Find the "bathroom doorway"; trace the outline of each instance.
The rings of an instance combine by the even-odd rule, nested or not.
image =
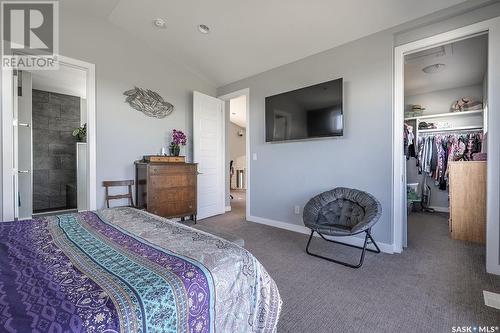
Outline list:
[[[84,71],[62,65],[57,71],[21,71],[17,72],[18,82],[18,153],[19,159],[18,182],[19,192],[18,196],[19,218],[24,219],[33,216],[55,212],[86,210],[86,196],[81,194],[86,192],[86,126],[87,121],[86,94],[86,76]]]
[[[81,61],[60,56],[58,70],[2,70],[2,82],[3,108],[12,112],[5,112],[2,121],[3,130],[2,137],[2,157],[3,165],[12,165],[12,168],[4,168],[2,177],[3,211],[2,220],[22,220],[63,211],[81,211],[95,209],[95,125],[95,82],[94,65]]]

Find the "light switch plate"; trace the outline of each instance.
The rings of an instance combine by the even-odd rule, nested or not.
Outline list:
[[[257,160],[257,153],[253,153],[253,154],[252,157],[253,155],[253,160]]]

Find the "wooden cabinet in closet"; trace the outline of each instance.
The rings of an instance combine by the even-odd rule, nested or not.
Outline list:
[[[449,163],[449,181],[450,203],[450,216],[449,225],[451,236],[454,239],[479,243],[484,244],[486,236],[486,197],[487,161],[459,161]]]

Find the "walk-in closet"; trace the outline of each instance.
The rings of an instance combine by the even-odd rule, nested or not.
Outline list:
[[[484,245],[486,232],[486,181],[487,159],[486,151],[487,141],[488,100],[487,91],[488,79],[487,75],[488,35],[483,34],[407,55],[405,59],[405,84],[404,147],[406,160],[407,208],[407,231],[404,235],[413,235],[404,241],[409,248],[416,245],[411,243],[423,237],[432,238],[439,242],[445,242],[444,238],[460,242]]]

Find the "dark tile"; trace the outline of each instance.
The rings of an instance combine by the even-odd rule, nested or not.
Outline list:
[[[49,170],[48,182],[51,184],[60,183],[60,184],[75,183],[76,179],[76,174],[75,170]]]
[[[61,166],[60,168],[64,170],[75,170],[76,168],[76,157],[75,155],[67,156],[65,155],[60,157],[61,159]]]
[[[76,144],[76,136],[75,138],[72,134],[72,131],[60,131],[59,133],[58,131],[59,137],[58,139],[60,143],[64,143],[69,144],[69,143],[74,144]]]
[[[79,120],[68,119],[56,118],[49,118],[49,129],[53,130],[66,131],[72,131],[76,128],[80,126],[80,124]]]
[[[49,196],[49,202],[50,208],[60,208],[67,207],[66,196],[67,195],[53,195]]]
[[[45,185],[49,183],[49,171],[47,170],[34,170],[33,173],[33,180],[34,184]]]
[[[76,146],[77,145],[73,144],[49,143],[49,154],[52,155],[72,155],[76,154]]]
[[[48,103],[49,101],[49,93],[47,92],[34,89],[32,91],[32,102],[35,103]]]
[[[46,195],[40,195],[34,194],[33,199],[33,209],[34,211],[46,209],[50,208],[49,201],[49,197]]]
[[[56,118],[61,116],[61,105],[49,103],[33,103],[32,106],[32,114],[35,115],[43,116],[51,118]]]
[[[33,161],[33,166],[34,170],[49,170],[60,169],[62,168],[62,164],[61,157],[59,156],[41,155],[37,155],[39,156],[34,156]]]
[[[49,145],[46,143],[41,143],[34,141],[33,142],[33,154],[34,158],[39,156],[48,155],[49,153]]]
[[[69,119],[76,120],[80,121],[80,107],[78,106],[68,105],[62,104],[61,107],[60,117],[64,119]]]
[[[49,129],[49,119],[48,117],[37,114],[33,114],[32,117],[32,123],[33,129]]]
[[[49,92],[49,99],[50,103],[58,104],[62,104],[74,106],[79,106],[80,104],[80,98],[78,97],[67,95],[60,94],[51,92],[50,94]]]
[[[33,189],[34,195],[47,195],[45,196],[54,195],[65,195],[66,193],[65,186],[60,186],[62,185],[58,183],[52,184],[38,184],[34,183]]]
[[[34,129],[33,132],[33,143],[42,144],[56,143],[61,141],[60,137],[60,133],[61,132],[52,130],[44,129]]]

